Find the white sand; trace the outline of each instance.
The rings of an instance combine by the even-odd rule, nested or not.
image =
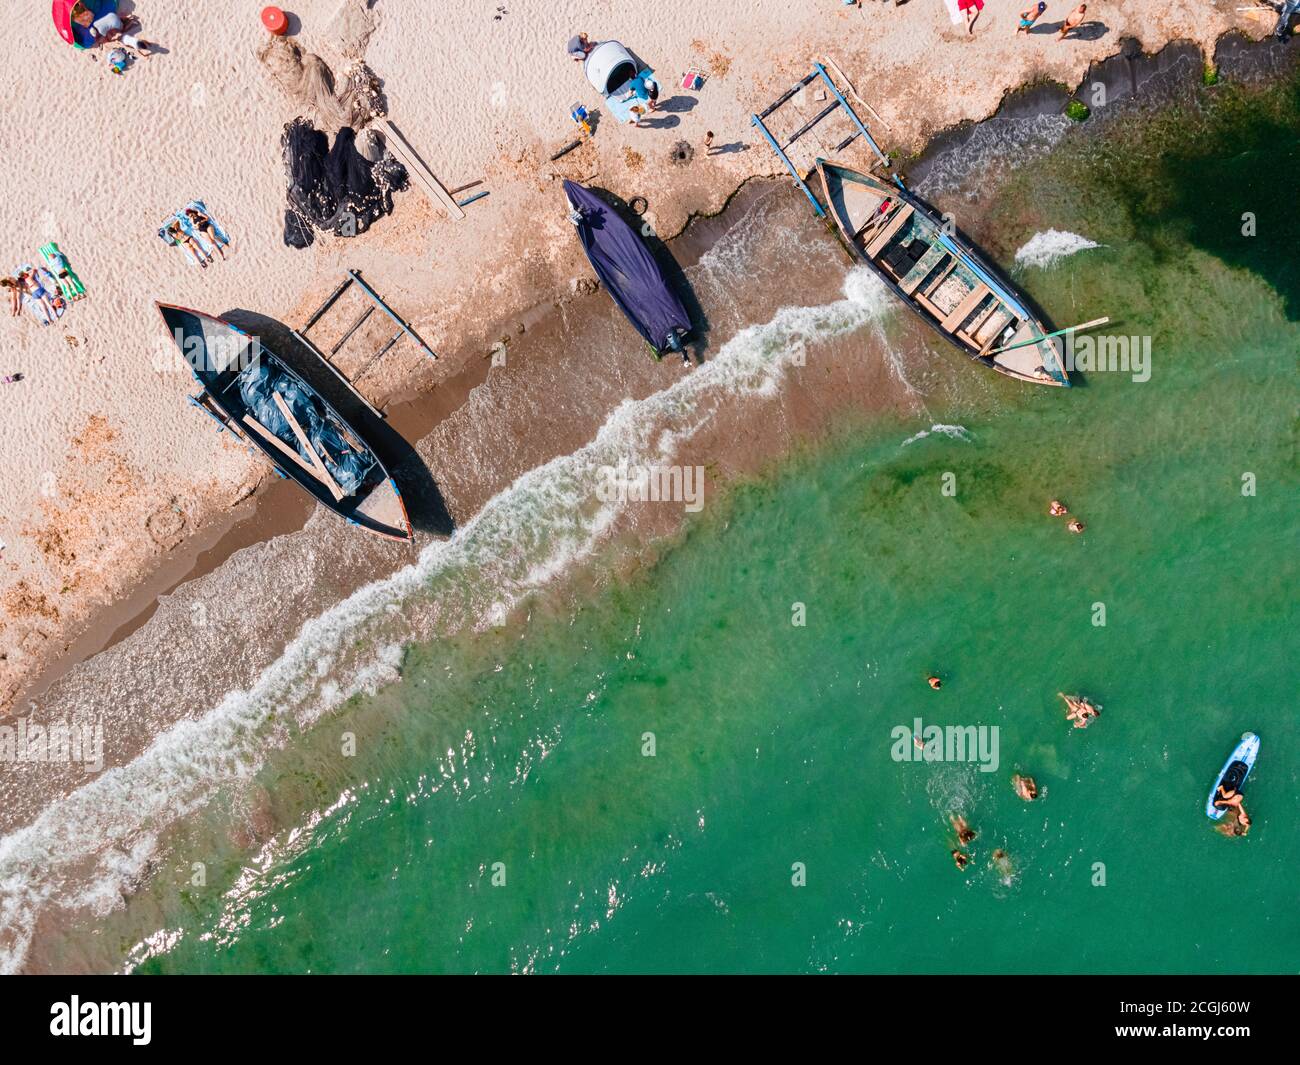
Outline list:
[[[404,343],[366,384],[370,395],[430,386],[485,351],[494,327],[587,274],[550,174],[587,179],[625,196],[646,195],[658,231],[674,233],[692,210],[715,210],[745,175],[779,170],[748,117],[806,72],[812,59],[830,53],[893,128],[869,125],[890,146],[914,148],[934,130],[992,112],[1005,90],[1039,75],[1075,85],[1090,62],[1114,52],[1127,34],[1154,50],[1173,38],[1191,38],[1206,47],[1231,24],[1259,36],[1266,28],[1236,12],[1234,0],[1134,0],[1089,5],[1108,31],[1095,42],[1012,35],[1023,0],[989,0],[971,37],[938,0],[846,7],[836,0],[665,0],[657,3],[500,0],[508,13],[495,21],[497,2],[441,4],[378,0],[367,62],[386,83],[392,118],[449,188],[482,178],[491,194],[453,223],[414,190],[399,195],[396,214],[356,241],[322,240],[306,252],[286,249],[281,240],[285,187],[278,137],[295,110],[264,76],[254,53],[265,37],[254,0],[184,5],[138,0],[144,38],[167,48],[118,77],[59,39],[43,2],[10,23],[7,104],[0,116],[5,197],[0,198],[0,269],[36,261],[40,244],[56,239],[91,294],[44,330],[31,316],[0,322],[0,375],[22,372],[27,380],[0,388],[4,446],[0,571],[0,715],[28,677],[185,536],[250,491],[267,471],[184,401],[196,388],[159,325],[154,299],[216,313],[243,307],[297,326],[349,265],[365,272],[444,357],[435,365]],[[563,46],[576,31],[621,40],[659,72],[665,93],[698,100],[673,128],[631,130],[602,113],[594,141],[551,165],[548,156],[573,136],[569,107],[600,102]],[[165,215],[200,197],[234,238],[230,261],[201,271],[155,236]],[[300,44],[337,64],[327,30],[341,0],[301,0],[290,8],[301,21]],[[704,130],[715,130],[717,144],[751,145],[678,168],[665,163],[672,144],[685,137],[700,151]],[[681,94],[674,88],[688,66],[712,73],[699,94]],[[1055,0],[1043,21],[1058,21],[1074,4]]]

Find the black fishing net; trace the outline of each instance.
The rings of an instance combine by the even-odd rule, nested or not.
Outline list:
[[[281,140],[289,184],[284,236],[285,245],[304,249],[314,241],[314,229],[349,237],[364,232],[379,218],[393,211],[392,193],[407,188],[408,178],[405,168],[386,151],[373,163],[357,151],[355,131],[349,126],[340,129],[331,148],[326,134],[315,128],[309,120],[300,117],[287,125]]]

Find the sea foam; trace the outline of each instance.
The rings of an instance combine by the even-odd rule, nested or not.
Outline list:
[[[1058,261],[1085,250],[1093,249],[1103,246],[1073,232],[1050,229],[1037,233],[1016,252],[1014,259],[1017,266],[1049,267]]]
[[[212,708],[163,732],[133,762],[111,769],[45,809],[34,822],[0,839],[0,972],[17,972],[25,962],[36,920],[48,906],[109,911],[138,882],[164,830],[209,804],[224,785],[251,778],[263,766],[267,751],[288,742],[294,725],[304,729],[345,700],[399,680],[400,652],[391,632],[406,607],[441,590],[442,631],[485,628],[568,569],[591,555],[626,504],[598,500],[599,470],[622,461],[641,466],[667,463],[678,445],[706,424],[728,398],[770,394],[808,342],[854,332],[889,308],[889,292],[864,267],[847,275],[843,298],[823,306],[780,308],[770,321],[741,329],[711,360],[659,393],[617,406],[589,444],[527,472],[493,498],[449,540],[428,544],[414,563],[360,589],[304,625],[282,653],[247,690],[230,691]],[[321,661],[335,663],[326,677],[317,670]]]

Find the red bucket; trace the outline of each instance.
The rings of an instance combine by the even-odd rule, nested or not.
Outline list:
[[[271,33],[278,36],[284,34],[288,27],[288,18],[284,11],[274,6],[268,6],[261,11],[261,19],[266,29]]]

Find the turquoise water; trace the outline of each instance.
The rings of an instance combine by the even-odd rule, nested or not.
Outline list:
[[[1017,277],[1058,323],[1109,312],[1122,333],[1152,337],[1151,381],[1098,372],[1069,393],[999,384],[992,404],[981,371],[950,358],[944,372],[972,375],[971,391],[920,420],[892,416],[842,424],[825,440],[717,498],[646,566],[532,607],[526,622],[408,649],[398,686],[350,704],[258,779],[269,805],[302,827],[159,911],[166,932],[135,952],[136,971],[1295,971],[1300,932],[1291,880],[1300,854],[1300,748],[1289,665],[1296,659],[1295,221],[1271,184],[1296,155],[1297,100],[1291,87],[1260,94],[1221,92],[1196,112],[1170,112],[1093,141],[1068,142],[1017,172],[987,207],[980,236],[1002,262],[1037,230],[1068,229],[1104,245]],[[894,762],[892,729],[924,723],[998,726],[999,767]],[[1255,826],[1245,840],[1216,835],[1202,811],[1214,774],[1245,729],[1262,736],[1262,752],[1246,791]],[[1086,691],[1104,710],[1087,732],[1068,728],[1056,691]],[[978,830],[968,870],[953,867],[948,816],[958,811]],[[1057,495],[1088,523],[1077,538],[1044,512]],[[1016,770],[1036,777],[1043,798],[1023,804],[1008,783]],[[1268,243],[1241,244],[1241,211],[1255,211]],[[359,735],[355,758],[335,757],[342,732]],[[989,864],[995,847],[1010,855],[1010,874]],[[922,679],[933,669],[946,680],[937,694]],[[963,428],[918,437],[933,421]],[[1231,128],[1233,152],[1211,151]]]

